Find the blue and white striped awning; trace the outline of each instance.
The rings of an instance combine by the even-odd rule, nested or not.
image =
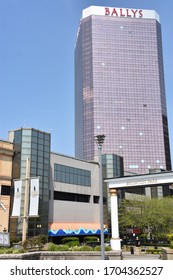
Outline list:
[[[49,236],[64,236],[89,235],[97,235],[101,233],[100,228],[100,224],[98,223],[50,223],[49,226]],[[108,231],[105,225],[105,228],[104,233],[107,234],[108,232]]]

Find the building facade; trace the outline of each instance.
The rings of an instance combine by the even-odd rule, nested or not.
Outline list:
[[[9,132],[9,139],[14,150],[13,163],[11,157],[11,180],[22,180],[20,217],[11,217],[10,222],[10,236],[11,240],[17,239],[21,239],[23,227],[24,205],[26,186],[26,179],[29,175],[29,189],[31,189],[31,179],[35,178],[39,178],[39,202],[38,217],[32,217],[28,216],[27,233],[27,238],[42,234],[46,235],[56,242],[64,236],[71,236],[100,235],[100,208],[99,203],[100,199],[99,186],[99,164],[96,162],[90,162],[59,154],[50,151],[50,146],[51,134],[32,128],[20,128]],[[29,171],[27,174],[27,162],[29,158]],[[11,203],[11,214],[13,211],[13,203]],[[107,232],[107,224],[105,224],[105,235]],[[12,191],[10,196],[13,198]]]
[[[161,28],[159,16],[155,11],[148,10],[128,9],[101,7],[92,6],[83,11],[77,36],[75,52],[75,156],[87,160],[96,159],[97,153],[97,147],[94,141],[94,136],[103,133],[106,137],[103,147],[103,153],[116,154],[123,157],[124,163],[124,171],[136,174],[148,173],[148,169],[162,169],[171,170],[171,166],[169,140],[164,78]]]
[[[4,140],[0,140],[0,203],[2,203],[0,206],[0,232],[3,232],[4,230],[8,232],[9,230],[10,206],[10,198],[12,182],[12,166],[13,152],[14,154],[13,147],[13,143]]]
[[[100,213],[99,202],[100,198],[99,189],[99,167],[98,163],[84,161],[68,156],[55,153],[51,153],[51,160],[50,164],[51,166],[50,191],[49,224],[49,236],[55,238],[65,236],[80,236],[96,234],[100,234]]]
[[[10,230],[11,238],[20,238],[22,234],[22,230],[24,210],[25,181],[26,175],[26,162],[28,158],[30,159],[29,176],[31,178],[39,178],[39,202],[38,217],[29,217],[28,220],[27,237],[31,237],[36,235],[43,234],[47,235],[48,231],[49,200],[49,191],[50,169],[50,150],[51,138],[50,133],[31,128],[22,128],[9,132],[9,140],[13,142],[15,152],[13,160],[13,179],[22,179],[22,192],[20,217],[16,218],[11,218],[10,225]]]

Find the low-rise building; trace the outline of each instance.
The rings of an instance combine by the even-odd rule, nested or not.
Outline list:
[[[14,151],[13,150],[13,143],[4,140],[0,140],[0,232],[7,231],[8,231],[9,227],[10,204],[10,197],[12,182],[12,160]]]
[[[90,162],[77,159],[73,157],[63,155],[55,153],[51,153],[50,170],[50,192],[49,215],[49,236],[51,236],[55,239],[64,236],[79,236],[96,234],[100,234],[100,213],[99,202],[100,198],[99,191],[99,166],[97,162]]]

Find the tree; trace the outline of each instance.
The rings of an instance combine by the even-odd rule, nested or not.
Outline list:
[[[173,197],[157,198],[153,198],[151,199],[145,196],[134,196],[129,200],[123,200],[120,207],[119,212],[119,221],[120,231],[123,232],[126,228],[131,227],[139,227],[144,233],[148,230],[157,238],[162,235],[165,235],[169,233],[173,232]]]

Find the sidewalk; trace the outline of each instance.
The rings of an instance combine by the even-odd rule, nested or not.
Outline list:
[[[159,254],[148,254],[144,253],[140,254],[132,254],[129,252],[122,252],[123,261],[124,260],[161,260],[161,258]]]

